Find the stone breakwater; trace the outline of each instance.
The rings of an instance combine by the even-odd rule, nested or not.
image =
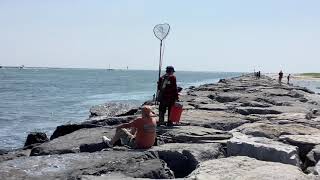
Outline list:
[[[181,102],[184,106],[184,111],[182,115],[181,124],[173,127],[166,127],[162,126],[157,128],[157,142],[153,148],[146,150],[134,150],[123,147],[117,147],[105,149],[101,139],[103,135],[110,137],[114,134],[114,126],[123,122],[127,122],[140,115],[139,108],[133,108],[125,105],[113,104],[102,105],[92,108],[90,118],[86,121],[76,124],[68,124],[57,127],[49,140],[44,133],[37,133],[29,134],[24,148],[9,152],[0,152],[0,179],[76,179],[91,180],[149,178],[168,179],[172,178],[230,180],[239,179],[290,180],[294,179],[305,180],[320,179],[320,112],[320,96],[303,87],[289,86],[285,84],[280,85],[274,80],[263,75],[261,79],[256,79],[251,75],[244,75],[239,77],[221,80],[215,84],[208,84],[197,87],[190,87],[180,97]],[[152,107],[157,113],[157,106]]]

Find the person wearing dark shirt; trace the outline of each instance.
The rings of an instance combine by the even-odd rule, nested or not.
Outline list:
[[[175,73],[174,67],[171,66],[167,66],[166,70],[166,74],[161,77],[160,78],[158,82],[158,101],[160,102],[159,107],[159,124],[163,124],[166,111],[167,111],[168,108],[168,120],[167,125],[170,126],[172,125],[172,121],[170,119],[170,112],[171,108],[175,103],[178,99],[178,93],[176,81],[176,77],[174,75],[174,71]]]
[[[283,83],[282,82],[283,74],[282,69],[279,73],[279,77],[278,81],[279,79],[279,84]]]

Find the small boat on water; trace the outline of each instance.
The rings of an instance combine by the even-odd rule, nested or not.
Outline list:
[[[22,65],[18,68],[20,69],[24,69],[24,67],[26,66]]]

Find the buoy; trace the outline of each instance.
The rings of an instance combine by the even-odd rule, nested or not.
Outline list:
[[[180,121],[181,116],[183,109],[183,105],[179,103],[175,103],[171,108],[170,112],[170,116],[169,118],[172,123],[178,124]]]

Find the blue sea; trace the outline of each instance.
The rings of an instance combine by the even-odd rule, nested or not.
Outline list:
[[[56,127],[61,124],[84,121],[89,115],[89,110],[93,105],[102,104],[108,102],[119,102],[128,103],[134,105],[141,105],[145,100],[150,100],[155,92],[158,73],[157,71],[138,70],[114,70],[92,69],[42,69],[33,68],[29,69],[0,69],[0,149],[12,149],[22,147],[29,132],[36,131],[46,132],[49,137]],[[185,88],[190,86],[216,82],[221,78],[226,78],[240,75],[242,73],[208,72],[176,72],[178,85]]]

